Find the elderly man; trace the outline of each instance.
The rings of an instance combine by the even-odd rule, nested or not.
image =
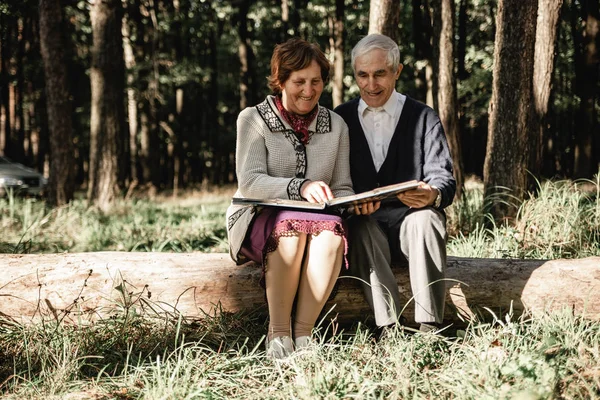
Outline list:
[[[433,331],[443,322],[445,297],[446,234],[446,221],[443,209],[451,204],[455,193],[456,185],[453,175],[452,162],[443,128],[438,116],[430,107],[396,91],[395,87],[403,67],[397,44],[387,36],[372,33],[359,41],[352,51],[352,64],[356,81],[360,91],[360,97],[338,106],[335,110],[349,125],[351,174],[355,192],[360,193],[377,187],[415,179],[421,183],[418,188],[399,194],[396,201],[366,206],[349,220],[350,274],[362,279],[365,296],[374,313],[376,326],[383,328],[397,323],[405,304],[400,301],[398,286],[391,268],[392,261],[404,259],[408,260],[411,287],[415,305],[415,322],[420,324],[420,331]]]

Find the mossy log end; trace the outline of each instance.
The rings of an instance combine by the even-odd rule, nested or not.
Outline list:
[[[92,253],[18,255],[0,254],[0,316],[23,323],[45,317],[79,323],[109,316],[124,309],[132,309],[161,315],[170,314],[193,318],[211,315],[217,310],[227,312],[254,311],[266,314],[264,291],[259,286],[260,268],[252,263],[237,267],[226,254],[194,253],[153,253],[96,252]],[[527,311],[533,313],[566,308],[576,315],[595,320],[600,320],[600,257],[566,260],[471,259],[450,257],[448,261],[446,320],[461,326],[475,315],[489,319],[493,313],[499,317],[512,310],[515,317]],[[369,322],[371,314],[356,280],[348,277],[340,277],[337,293],[324,308],[342,324],[350,324],[357,321]],[[406,301],[406,308],[403,312],[410,324],[414,315],[407,267],[395,267],[395,271],[401,295]]]

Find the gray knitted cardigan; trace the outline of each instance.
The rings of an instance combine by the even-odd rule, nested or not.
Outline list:
[[[236,169],[238,188],[234,197],[302,200],[299,189],[305,180],[323,181],[329,185],[335,197],[354,194],[350,175],[348,127],[341,117],[320,105],[316,119],[309,125],[310,141],[305,147],[298,139],[289,124],[285,121],[276,108],[273,96],[269,96],[257,106],[247,108],[240,113],[237,120]],[[234,261],[239,264],[247,261],[239,252],[248,229],[259,210],[255,207],[250,206],[230,205],[226,214],[230,254]]]

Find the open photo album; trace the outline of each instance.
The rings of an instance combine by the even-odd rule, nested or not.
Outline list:
[[[415,180],[379,187],[369,191],[347,196],[338,197],[323,203],[311,203],[307,201],[303,201],[282,199],[255,199],[234,197],[231,204],[238,205],[248,205],[278,207],[283,208],[303,210],[333,210],[341,208],[346,209],[355,205],[360,205],[367,202],[371,202],[380,201],[384,202],[387,200],[395,199],[397,194],[406,191],[417,188],[419,185],[418,181]]]

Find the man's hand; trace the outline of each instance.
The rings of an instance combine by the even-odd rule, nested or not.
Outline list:
[[[419,187],[411,190],[400,193],[397,196],[398,199],[411,208],[421,208],[433,205],[438,194],[438,189],[432,187],[428,184],[421,181]]]
[[[324,203],[325,201],[333,199],[334,197],[330,188],[325,182],[321,181],[305,181],[300,190],[300,195],[304,198],[309,202],[314,203]]]
[[[379,201],[375,201],[377,202],[370,202],[364,203],[360,205],[353,205],[355,206],[349,208],[349,211],[357,215],[369,215],[373,213],[379,209],[380,207],[381,202]]]

